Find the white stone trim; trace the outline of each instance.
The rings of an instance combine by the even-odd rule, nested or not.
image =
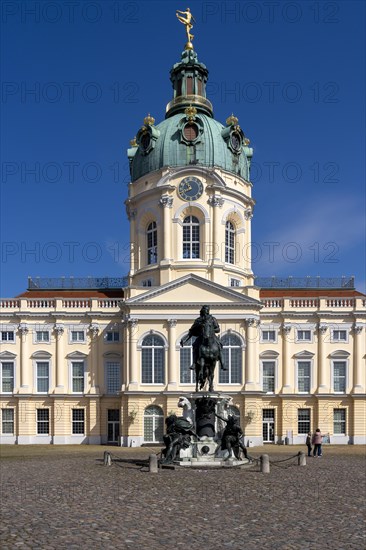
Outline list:
[[[263,362],[273,362],[275,363],[274,374],[274,392],[266,392],[265,395],[276,395],[278,388],[278,360],[279,354],[275,355],[276,351],[270,356],[264,356],[264,354],[261,354],[259,364],[259,373],[260,387],[264,392],[263,385]]]
[[[75,352],[67,356],[68,378],[69,390],[70,394],[77,396],[83,395],[86,391],[86,373],[88,369],[87,359],[87,355],[81,353]],[[82,362],[84,366],[84,386],[82,392],[73,392],[72,381],[73,378],[72,373],[72,362]],[[70,408],[75,408],[74,406]],[[72,412],[71,415],[72,418]]]
[[[150,329],[149,331],[145,331],[140,337],[137,343],[136,348],[140,352],[142,348],[142,343],[144,338],[149,335],[156,335],[162,338],[164,343],[164,351],[168,350],[169,346],[169,343],[166,336],[162,333],[161,332],[156,330]]]
[[[199,220],[200,226],[211,223],[211,219],[207,210],[203,205],[194,201],[190,201],[183,204],[176,210],[172,220],[173,223],[178,223],[182,228],[183,224],[183,220],[181,220],[181,215],[186,209],[191,207],[196,208],[203,214],[204,220],[204,224],[202,220],[203,219]],[[195,215],[193,212],[186,215]]]
[[[12,434],[1,434],[0,437],[0,444],[16,444],[17,442],[17,436]]]
[[[53,388],[53,378],[52,373],[53,375],[52,368],[53,368],[52,361],[52,356],[46,352],[40,352],[43,353],[36,356],[37,352],[32,355],[33,380],[34,394],[38,396],[46,395],[50,394]],[[48,362],[48,392],[37,392],[37,362]]]
[[[0,338],[0,342],[3,346],[8,344],[13,345],[17,343],[18,336],[17,334],[18,328],[18,324],[12,324],[8,323],[10,324],[1,324],[0,327],[0,332],[13,332],[14,334],[14,340],[2,340],[2,338]]]
[[[337,356],[332,356],[330,360],[330,389],[332,394],[342,396],[342,395],[346,395],[348,393],[349,383],[349,358],[345,356],[341,356],[339,355]],[[340,360],[346,364],[345,371],[345,390],[344,392],[334,391],[334,362],[338,361]]]
[[[311,352],[304,351],[299,353],[294,356],[295,385],[295,393],[301,396],[307,396],[312,393],[313,383],[315,379],[314,372],[314,353],[309,353]],[[298,385],[298,363],[301,362],[305,362],[305,361],[310,363],[309,376],[310,374],[309,385],[309,391],[307,392],[299,390]],[[307,408],[309,407],[304,407]]]
[[[2,352],[0,356],[0,395],[4,395],[6,396],[13,395],[17,387],[17,363],[16,358],[17,356],[9,352]],[[13,391],[9,392],[4,392],[2,388],[3,380],[3,372],[2,363],[10,363],[11,361],[13,364]]]

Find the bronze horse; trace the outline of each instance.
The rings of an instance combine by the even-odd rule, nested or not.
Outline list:
[[[207,322],[201,324],[201,333],[197,338],[195,344],[198,350],[197,357],[195,364],[196,382],[196,392],[198,392],[198,384],[201,391],[203,389],[207,381],[209,385],[208,391],[213,393],[213,384],[215,368],[217,361],[219,361],[223,369],[220,344],[215,334],[214,327],[211,322]]]

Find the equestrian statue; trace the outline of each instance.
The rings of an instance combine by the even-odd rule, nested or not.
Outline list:
[[[193,337],[196,337],[192,344],[193,350],[193,363],[190,369],[195,370],[196,376],[196,392],[198,392],[198,384],[201,391],[205,386],[208,381],[208,391],[213,393],[213,382],[216,363],[219,362],[222,370],[227,370],[224,365],[222,357],[222,344],[217,334],[220,330],[217,320],[210,313],[210,309],[208,305],[203,305],[200,311],[200,316],[194,322],[190,329],[186,338],[180,341],[181,347]]]

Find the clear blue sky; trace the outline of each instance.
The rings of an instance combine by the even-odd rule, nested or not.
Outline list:
[[[2,2],[2,180],[1,185],[2,297],[11,297],[26,289],[27,276],[122,276],[128,272],[128,223],[124,206],[129,178],[126,150],[148,111],[160,122],[172,94],[168,71],[178,61],[185,42],[184,29],[175,18],[175,10],[190,7],[196,21],[193,31],[196,52],[210,70],[208,91],[217,119],[223,122],[233,111],[254,148],[253,193],[257,203],[253,220],[254,272],[259,275],[355,275],[358,289],[365,290],[365,135],[365,3],[360,1],[332,2],[179,2],[59,1],[49,2]]]

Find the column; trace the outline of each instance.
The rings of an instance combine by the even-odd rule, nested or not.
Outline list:
[[[28,334],[29,330],[26,323],[21,323],[18,328],[20,334],[21,340],[20,368],[20,374],[19,393],[29,393],[30,390],[29,386],[29,382],[31,373],[31,366],[32,364],[28,357]]]
[[[90,365],[90,387],[89,394],[99,394],[98,373],[98,341],[99,325],[95,323],[92,323],[89,328],[91,337],[91,342]]]
[[[64,393],[64,368],[65,370],[63,351],[63,340],[64,326],[61,324],[57,324],[54,326],[54,330],[56,337],[56,356],[55,375],[56,373],[55,382],[55,393]]]
[[[129,376],[129,386],[133,385],[136,386],[138,385],[138,374],[137,351],[137,334],[138,318],[129,318],[128,321],[128,328],[129,350],[129,369],[130,367]]]
[[[162,241],[162,261],[169,264],[172,256],[171,247],[171,233],[172,229],[171,224],[171,215],[170,211],[172,207],[173,203],[173,198],[167,194],[163,194],[159,201],[159,202],[163,209],[163,230],[160,234],[158,238],[160,237]],[[158,240],[158,247],[160,247],[160,244]]]
[[[220,196],[214,195],[209,198],[208,202],[212,209],[212,259],[213,264],[223,261],[222,252],[222,246],[225,246],[225,241],[221,238],[220,240],[220,233],[221,223],[218,208],[221,208],[224,203],[224,199]]]
[[[363,327],[364,326],[355,324],[353,328],[354,339],[353,362],[353,386],[352,393],[363,393],[363,387],[362,364],[362,353],[361,344],[362,346],[361,335]]]
[[[168,352],[168,385],[175,386],[168,389],[174,389],[177,384],[177,380],[176,371],[177,373],[176,364],[176,352],[175,348],[176,338],[176,329],[177,319],[168,319],[168,341],[169,345]]]
[[[282,327],[282,388],[281,393],[293,393],[294,389],[293,387],[294,381],[294,377],[290,375],[293,370],[290,365],[288,356],[289,350],[289,338],[292,326],[289,324],[284,324]]]
[[[327,380],[328,382],[329,377],[327,376],[327,372],[326,365],[324,361],[324,341],[325,337],[328,327],[324,324],[319,324],[318,329],[318,348],[317,352],[318,358],[318,384],[317,393],[327,393],[329,390]]]
[[[244,268],[249,271],[251,271],[251,248],[249,244],[251,241],[251,221],[253,217],[253,209],[249,207],[244,210],[244,217],[247,222],[246,227],[246,231],[244,234],[245,241],[242,248],[245,252],[244,261]]]
[[[132,205],[130,200],[126,206],[128,219],[130,223],[130,271],[129,275],[133,276],[135,272],[138,268],[137,261],[137,254],[138,248],[136,228],[135,219],[136,219],[137,211]]]
[[[259,338],[258,335],[258,327],[260,323],[259,319],[253,318],[245,318],[246,324],[246,366],[245,373],[246,371],[245,384],[245,390],[254,390],[256,385],[258,371],[259,365],[259,359],[257,351]]]

